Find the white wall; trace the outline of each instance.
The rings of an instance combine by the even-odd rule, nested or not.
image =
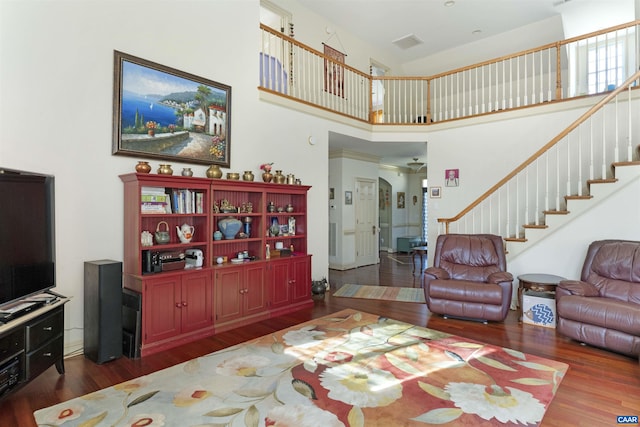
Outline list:
[[[260,163],[272,162],[286,173],[294,173],[304,184],[313,186],[309,194],[309,250],[312,254],[312,277],[317,278],[328,275],[327,223],[328,217],[326,207],[329,121],[260,101],[257,92],[259,0],[166,1],[162,2],[97,0],[82,2],[69,0],[47,1],[0,1],[0,166],[53,174],[56,178],[56,199],[57,275],[58,291],[73,298],[67,306],[65,324],[66,351],[80,347],[83,334],[83,261],[102,259],[123,260],[123,187],[118,175],[133,172],[137,158],[112,155],[113,50],[118,50],[232,86],[231,134],[231,171],[253,170],[257,177]],[[196,176],[205,176],[206,165],[180,165],[174,162],[173,167],[177,174],[183,166],[192,166]],[[308,143],[309,135],[315,136],[316,146]],[[155,170],[160,162],[150,161]]]

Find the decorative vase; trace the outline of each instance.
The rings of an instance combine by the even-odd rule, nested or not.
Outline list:
[[[148,131],[148,135],[152,137],[156,136],[155,135],[155,130],[153,129],[149,129]]]
[[[182,176],[190,177],[193,176],[193,170],[192,172],[191,168],[183,168],[182,172],[181,173]]]
[[[135,168],[136,172],[141,173],[150,173],[151,169],[152,169],[148,162],[146,161],[139,161]]]
[[[217,179],[221,178],[223,174],[218,165],[212,165],[206,170],[206,175],[208,178],[212,178]]]
[[[262,174],[262,178],[264,182],[271,182],[273,178],[273,174],[270,172],[265,172]]]
[[[271,222],[269,229],[271,236],[275,237],[279,235],[280,230],[279,223],[277,217],[272,217]]]
[[[292,204],[287,204],[286,207],[286,211],[287,213],[291,213],[294,212],[294,208]]]
[[[213,234],[213,239],[216,241],[218,241],[222,239],[222,233],[218,230],[216,230]]]
[[[158,174],[167,175],[172,175],[173,173],[173,169],[172,171],[171,165],[165,164],[161,164],[160,166],[159,164]]]
[[[254,174],[250,171],[244,171],[242,178],[245,181],[253,181],[254,179]]]
[[[312,294],[317,295],[324,295],[326,291],[326,287],[324,281],[312,281],[312,286],[311,288]]]
[[[278,184],[284,184],[286,181],[286,176],[282,174],[282,171],[280,170],[276,170],[276,172],[273,178],[274,182]]]
[[[225,239],[230,240],[235,239],[235,237],[238,233],[243,225],[241,221],[235,218],[231,217],[227,217],[218,221],[218,226],[223,235],[224,235]]]

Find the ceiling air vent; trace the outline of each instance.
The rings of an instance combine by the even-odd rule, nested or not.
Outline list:
[[[419,38],[414,34],[410,34],[405,36],[404,36],[393,41],[392,43],[401,48],[406,50],[410,48],[424,43],[424,41]]]

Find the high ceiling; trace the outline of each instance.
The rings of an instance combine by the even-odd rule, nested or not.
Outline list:
[[[578,3],[585,3],[593,0],[400,0],[297,0],[302,4],[336,26],[345,30],[370,44],[389,51],[402,62],[407,62],[432,55],[436,53],[525,26],[560,14],[563,7],[576,7]],[[412,34],[424,43],[405,49],[397,46],[392,42]],[[613,0],[598,0],[608,2]]]
[[[453,5],[447,6],[447,0],[297,0],[302,4],[337,27],[345,29],[361,39],[382,49],[386,49],[401,62],[408,62],[476,41],[482,38],[493,36],[558,15],[564,8],[582,6],[585,2],[613,0],[454,0]],[[426,142],[370,142],[332,132],[329,139],[329,149],[344,149],[363,152],[380,157],[382,164],[404,166],[414,158],[426,161]],[[412,35],[425,42],[406,49],[397,46],[393,41]]]

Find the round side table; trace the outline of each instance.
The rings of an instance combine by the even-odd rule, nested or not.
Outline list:
[[[525,290],[530,290],[539,292],[543,292],[555,294],[556,287],[560,281],[565,280],[564,277],[548,274],[532,273],[534,274],[524,274],[517,277],[519,281],[518,294],[518,304],[519,322],[522,322],[523,314],[523,294]]]

